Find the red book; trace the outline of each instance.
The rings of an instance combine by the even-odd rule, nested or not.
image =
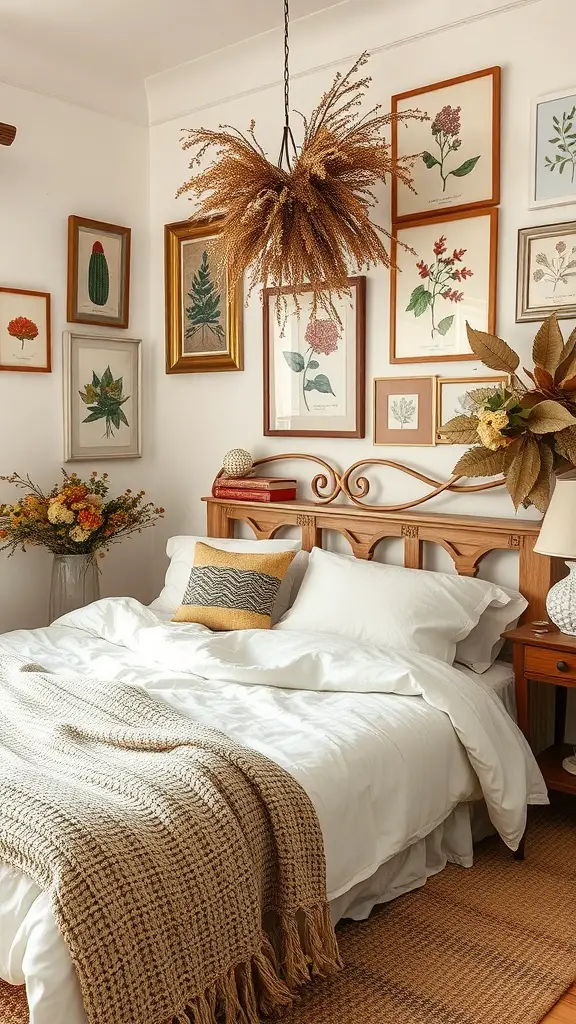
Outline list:
[[[213,488],[213,496],[216,498],[262,502],[278,502],[295,500],[296,496],[296,487],[291,487],[280,490],[246,489],[240,489],[233,487],[215,485]]]
[[[257,490],[261,489],[266,490],[283,490],[291,488],[296,488],[297,481],[289,478],[267,477],[248,477],[240,478],[218,477],[214,483],[214,487],[230,487],[236,489]]]

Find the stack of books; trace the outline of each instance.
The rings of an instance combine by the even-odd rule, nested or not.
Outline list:
[[[265,502],[278,502],[295,500],[297,484],[296,480],[276,477],[262,477],[228,478],[220,477],[215,480],[212,491],[213,497],[226,499]]]

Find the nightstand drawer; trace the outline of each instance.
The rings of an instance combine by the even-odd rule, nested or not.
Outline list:
[[[532,673],[536,675],[551,676],[557,679],[559,683],[572,681],[576,684],[576,653],[570,654],[539,647],[526,646],[524,668],[527,675]]]

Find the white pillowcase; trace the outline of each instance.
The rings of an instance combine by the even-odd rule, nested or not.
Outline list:
[[[173,615],[182,603],[184,593],[188,584],[194,558],[195,546],[198,541],[208,544],[217,549],[244,553],[264,553],[294,551],[299,551],[301,545],[299,540],[248,540],[232,538],[216,538],[193,536],[178,536],[168,539],[166,551],[170,561],[166,574],[164,587],[159,596],[150,606],[150,610],[162,617],[168,614]],[[292,587],[296,578],[302,571],[296,555],[293,560],[278,590],[272,614],[272,624],[276,623],[290,606]]]
[[[521,615],[528,605],[528,601],[517,591],[506,588],[500,588],[509,598],[509,602],[503,606],[500,602],[491,603],[483,613],[478,623],[465,639],[458,643],[455,658],[456,662],[466,665],[479,675],[489,669],[496,659],[504,644],[501,635],[505,630],[515,628]]]
[[[310,555],[308,568],[293,606],[275,629],[337,634],[361,642],[426,654],[453,664],[457,643],[469,635],[488,606],[493,603],[504,607],[510,603],[509,595],[495,584],[463,576],[386,565],[357,559],[314,548]]]

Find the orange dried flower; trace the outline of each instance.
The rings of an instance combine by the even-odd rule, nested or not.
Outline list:
[[[98,510],[91,506],[79,510],[78,515],[78,523],[83,529],[91,532],[99,528],[103,522],[102,516]]]

